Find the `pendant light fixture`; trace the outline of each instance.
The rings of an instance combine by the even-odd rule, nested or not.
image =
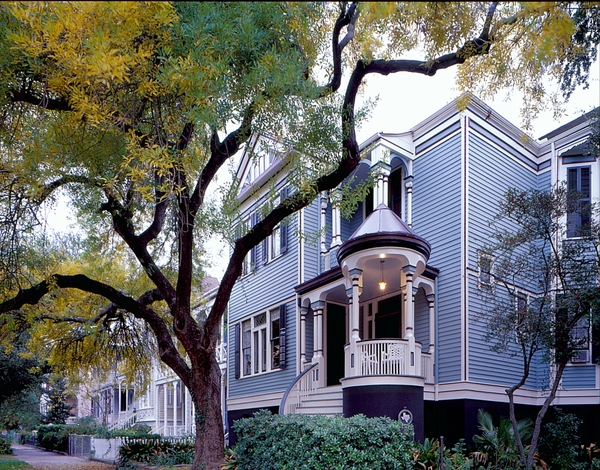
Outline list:
[[[381,259],[380,261],[380,265],[381,279],[379,283],[379,287],[381,291],[384,291],[386,287],[387,284],[384,279],[383,268],[384,259]]]

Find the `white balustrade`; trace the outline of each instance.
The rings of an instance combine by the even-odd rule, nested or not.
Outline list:
[[[357,342],[356,347],[356,365],[357,375],[362,376],[376,375],[374,376],[389,375],[399,376],[408,375],[410,365],[414,365],[417,371],[423,375],[427,383],[433,383],[433,364],[431,356],[427,354],[421,354],[421,347],[420,343],[415,343],[415,351],[411,353],[408,340],[392,340],[366,340]],[[346,348],[348,355],[350,349]]]

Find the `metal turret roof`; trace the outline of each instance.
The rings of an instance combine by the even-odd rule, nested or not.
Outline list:
[[[388,246],[393,247],[408,248],[419,252],[425,256],[426,260],[429,258],[431,248],[428,242],[419,236],[399,217],[388,207],[384,204],[380,204],[363,222],[360,226],[341,246],[338,252],[338,261],[340,261],[349,255],[356,252],[375,247],[384,247]]]

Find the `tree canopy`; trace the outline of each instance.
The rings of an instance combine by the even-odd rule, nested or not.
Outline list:
[[[47,348],[54,361],[80,368],[88,365],[100,369],[118,357],[144,361],[137,347],[153,348],[190,390],[197,410],[196,467],[217,468],[223,451],[219,393],[220,373],[214,357],[218,326],[246,254],[288,216],[310,203],[319,192],[336,188],[361,161],[355,130],[370,109],[356,109],[356,98],[367,75],[405,72],[430,76],[445,68],[459,66],[459,86],[485,98],[503,86],[518,87],[529,97],[523,111],[526,119],[554,101],[541,82],[548,74],[560,77],[567,59],[592,57],[591,49],[577,35],[576,12],[598,7],[592,2],[567,3],[431,2],[383,3],[184,2],[5,2],[0,5],[0,256],[2,266],[0,315],[3,339],[15,328],[30,327],[34,343]],[[290,194],[244,234],[236,234],[229,228],[237,221],[236,180],[220,196],[210,197],[209,188],[219,170],[227,165],[253,134],[267,134],[281,142],[290,173]],[[204,322],[197,322],[190,309],[199,294],[205,266],[201,242],[216,233],[231,243],[230,260],[211,311]],[[58,243],[41,237],[38,207],[63,192],[78,219],[80,234]],[[100,348],[106,354],[90,354]]]

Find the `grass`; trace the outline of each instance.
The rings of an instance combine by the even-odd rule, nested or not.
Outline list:
[[[14,457],[9,455],[0,455],[0,470],[12,470],[31,469],[31,466],[25,462],[18,460]]]

